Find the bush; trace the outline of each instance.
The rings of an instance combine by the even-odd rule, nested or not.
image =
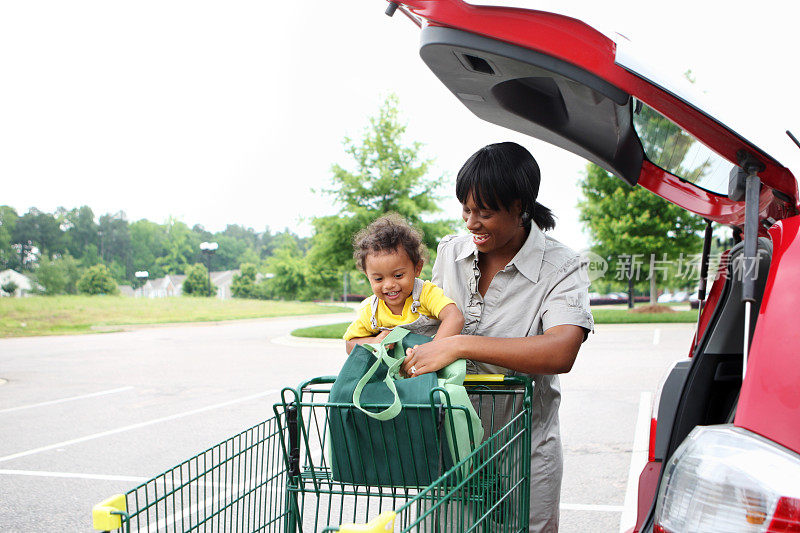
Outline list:
[[[257,298],[256,291],[257,291],[256,278],[257,273],[255,265],[248,263],[244,263],[240,265],[241,273],[234,276],[231,286],[231,292],[234,297],[239,298]]]
[[[13,281],[9,281],[1,286],[0,285],[0,290],[5,293],[11,296],[14,296],[19,286]]]
[[[182,293],[185,295],[206,297],[216,295],[217,289],[210,282],[208,270],[200,262],[187,269],[187,276],[182,287]]]
[[[35,273],[35,279],[44,288],[44,293],[48,295],[67,294],[76,294],[78,290],[77,285],[81,277],[79,265],[78,261],[68,254],[52,260],[42,260],[38,268]]]
[[[77,286],[78,291],[82,293],[91,295],[104,294],[118,294],[119,292],[117,285],[109,269],[103,264],[98,264],[89,268],[79,280]]]

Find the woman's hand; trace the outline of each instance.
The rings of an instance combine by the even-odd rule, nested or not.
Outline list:
[[[435,372],[443,368],[461,357],[460,345],[462,336],[458,335],[434,340],[430,342],[415,346],[406,350],[406,358],[401,366],[401,370],[406,376],[411,377],[416,376],[430,372]]]

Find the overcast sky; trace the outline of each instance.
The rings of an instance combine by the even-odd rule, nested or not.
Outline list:
[[[349,165],[341,144],[344,136],[359,137],[389,91],[398,93],[409,140],[423,141],[425,155],[436,159],[435,172],[449,177],[442,204],[448,217],[460,216],[452,185],[456,171],[471,152],[488,143],[511,139],[526,145],[539,160],[544,178],[539,199],[559,216],[554,236],[577,250],[589,244],[577,220],[577,182],[586,163],[578,157],[476,119],[441,85],[418,57],[418,29],[402,15],[386,18],[384,0],[310,1],[301,2],[168,0],[125,2],[110,0],[0,2],[0,202],[25,213],[32,205],[46,211],[89,204],[97,215],[124,210],[131,221],[144,218],[163,223],[169,216],[216,231],[233,222],[260,230],[289,228],[308,236],[307,216],[335,213],[329,200],[311,191],[328,185],[332,162]],[[699,1],[648,2],[614,1],[551,1],[503,3],[564,12],[625,36],[652,54],[652,65],[679,73],[692,68],[700,91],[717,107],[734,112],[742,133],[791,169],[799,154],[782,131],[788,128],[800,133],[796,50],[797,14],[789,2],[725,2],[725,12]]]

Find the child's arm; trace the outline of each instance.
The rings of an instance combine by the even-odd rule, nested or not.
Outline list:
[[[346,350],[348,354],[350,353],[355,346],[359,344],[378,343],[389,334],[390,330],[384,330],[374,336],[366,337],[355,337],[350,339],[346,341]]]
[[[464,325],[464,319],[463,315],[454,303],[449,303],[440,312],[438,317],[441,323],[435,336],[438,339],[460,334]]]
[[[388,333],[388,331],[380,331],[375,333],[371,326],[371,300],[374,296],[366,299],[362,302],[358,310],[358,316],[349,326],[343,337],[346,342],[346,350],[348,355],[357,344],[376,343],[383,339]]]

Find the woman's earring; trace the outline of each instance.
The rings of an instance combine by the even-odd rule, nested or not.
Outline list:
[[[527,226],[530,220],[530,216],[527,212],[523,212],[521,215],[521,222],[520,226],[525,227]]]

